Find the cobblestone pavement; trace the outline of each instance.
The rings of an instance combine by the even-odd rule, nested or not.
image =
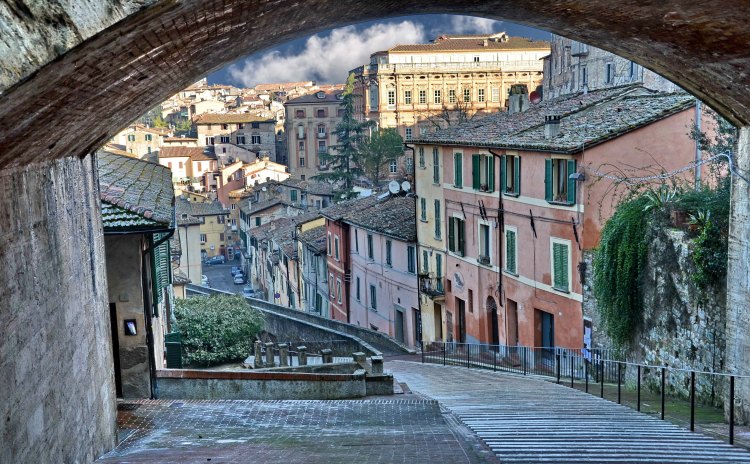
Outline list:
[[[490,447],[503,463],[587,463],[750,463],[750,453],[714,439],[637,412],[629,408],[574,389],[543,380],[517,375],[459,367],[391,360],[385,366],[399,382],[405,382],[412,391],[437,400]]]
[[[496,463],[494,456],[459,421],[441,409],[437,402],[408,394],[384,399],[337,401],[198,401],[140,400],[120,404],[118,415],[121,443],[117,448],[100,459],[99,463],[297,463]]]

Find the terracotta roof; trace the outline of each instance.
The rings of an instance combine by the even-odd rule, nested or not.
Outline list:
[[[105,145],[99,150],[105,151],[112,154],[136,158],[138,157],[134,154],[127,152],[124,148],[120,148],[121,145],[111,144],[109,143]]]
[[[285,105],[305,104],[312,104],[319,103],[317,104],[332,103],[340,103],[341,101],[338,96],[344,92],[344,90],[322,91],[315,92],[292,99],[285,102]],[[323,93],[325,97],[321,99],[317,96],[319,92]]]
[[[515,149],[531,149],[560,152],[575,152],[584,147],[591,146],[693,106],[695,100],[685,93],[669,94],[654,93],[638,86],[624,86],[568,96],[543,102],[522,113],[495,113],[476,121],[470,121],[445,130],[432,133],[412,142],[418,144],[476,146]],[[557,115],[561,117],[559,136],[547,140],[544,135],[544,123],[546,115]]]
[[[208,152],[202,147],[171,146],[163,146],[159,153],[159,159],[184,157],[188,157],[193,161],[216,160],[216,155],[210,152]]]
[[[389,196],[372,204],[368,207],[346,214],[344,221],[362,228],[407,242],[413,242],[417,241],[416,222],[416,196]]]
[[[206,216],[229,215],[229,211],[225,210],[221,203],[217,201],[210,202],[203,203],[199,202],[187,202],[190,208],[188,214],[195,217]]]
[[[218,114],[208,113],[204,113],[193,117],[193,124],[217,124],[240,123],[260,122],[271,123],[275,123],[275,119],[263,118],[252,114],[240,113]]]
[[[321,225],[307,230],[299,234],[299,240],[318,253],[324,253],[326,250],[326,244],[327,230],[325,225]]]
[[[325,182],[318,182],[314,180],[304,180],[292,178],[291,177],[278,183],[282,185],[299,189],[313,195],[324,196],[334,196],[334,187],[332,184]]]
[[[300,81],[298,82],[276,83],[269,83],[257,84],[253,89],[260,91],[267,91],[287,89],[291,88],[300,87],[307,87],[315,85],[313,81]]]
[[[183,197],[178,197],[175,203],[177,225],[182,226],[197,225],[201,224],[201,220],[191,214],[193,210],[191,205],[193,204]]]
[[[97,167],[102,205],[103,226],[105,230],[134,230],[146,228],[174,228],[174,194],[170,170],[161,165],[133,158],[100,151],[97,155]]]
[[[187,137],[167,137],[163,139],[163,142],[175,142],[188,141],[193,142],[198,140],[197,138]]]
[[[320,210],[321,215],[331,220],[337,221],[342,219],[349,213],[357,211],[363,208],[367,208],[376,202],[376,196],[372,195],[364,198],[357,198],[341,202]]]
[[[461,38],[451,38],[443,36],[447,38],[440,38],[433,43],[425,44],[418,44],[398,45],[389,49],[388,53],[413,52],[467,51],[494,51],[501,50],[505,51],[510,50],[546,50],[550,49],[550,42],[519,37],[509,37],[506,41],[488,39],[488,36],[461,36]],[[484,41],[487,37],[487,42],[485,46]]]

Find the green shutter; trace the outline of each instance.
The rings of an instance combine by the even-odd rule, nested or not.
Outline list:
[[[435,237],[440,239],[441,235],[441,211],[440,200],[434,200],[435,216]]]
[[[507,188],[506,175],[506,155],[502,155],[500,158],[500,178],[501,183],[500,186],[501,192],[505,193]]]
[[[294,202],[298,201],[297,200],[297,191],[293,189],[291,190],[290,191],[291,201]]]
[[[481,168],[480,166],[481,162],[481,156],[475,153],[472,157],[472,187],[476,190],[480,189],[481,178],[480,174]]]
[[[569,291],[568,274],[568,249],[567,245],[557,243],[553,243],[553,252],[554,280],[553,285],[557,290]]]
[[[456,251],[455,242],[455,231],[454,226],[455,218],[451,217],[450,217],[448,221],[448,246],[450,251],[454,252]]]
[[[421,218],[422,222],[427,220],[426,211],[426,198],[422,197],[420,200],[421,214]]]
[[[520,164],[521,160],[520,156],[515,156],[514,169],[514,192],[516,195],[520,195],[520,181],[521,175]]]
[[[462,182],[462,153],[454,153],[454,185],[457,187],[462,187],[463,183]]]
[[[567,182],[567,202],[572,205],[576,203],[576,180],[569,177],[576,172],[576,160],[567,160],[567,173],[568,177]]]
[[[545,159],[545,200],[549,202],[553,201],[553,192],[552,169],[552,159]]]
[[[465,256],[465,246],[464,242],[465,238],[465,221],[457,218],[458,224],[458,236],[457,251],[460,256]]]
[[[506,231],[506,267],[508,271],[512,273],[516,273],[515,250],[516,245],[515,242],[515,232],[510,230]]]
[[[495,163],[494,156],[488,154],[487,159],[488,167],[488,192],[494,192],[495,182]]]

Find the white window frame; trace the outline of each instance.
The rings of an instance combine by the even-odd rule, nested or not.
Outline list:
[[[488,247],[488,252],[489,264],[493,265],[494,246],[493,241],[493,224],[486,220],[478,219],[477,222],[477,247],[478,251],[477,255],[477,259],[483,250],[482,241],[481,226],[486,226],[488,229],[488,238],[489,242]]]
[[[485,102],[485,89],[483,88],[478,88],[477,91],[477,101],[480,102],[480,103]]]
[[[440,89],[436,89],[435,88],[433,97],[434,104],[442,104],[442,92]]]
[[[404,103],[408,105],[412,104],[412,91],[410,90],[405,90],[404,93]]]
[[[389,171],[392,175],[393,174],[397,173],[397,168],[398,168],[396,160],[391,160],[389,164]]]
[[[455,89],[449,89],[448,92],[448,102],[451,104],[455,104],[456,102],[456,93]]]
[[[410,140],[412,139],[413,135],[413,129],[410,127],[406,127],[405,130],[405,140],[409,141]]]
[[[427,104],[426,92],[427,91],[423,89],[418,91],[418,99],[419,97],[418,103],[421,104]]]
[[[396,102],[396,94],[395,90],[387,90],[387,104],[389,108],[395,108]]]

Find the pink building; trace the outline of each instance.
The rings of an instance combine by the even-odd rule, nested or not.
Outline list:
[[[349,290],[350,323],[366,327],[385,333],[410,346],[414,346],[421,341],[421,317],[418,300],[417,287],[415,197],[391,196],[373,203],[369,207],[360,209],[347,215],[343,221],[349,225],[348,229],[351,275]]]
[[[609,175],[638,177],[681,168],[695,159],[696,147],[688,133],[694,125],[695,100],[687,94],[655,94],[639,87],[622,87],[546,101],[520,114],[503,113],[433,134],[415,142],[429,152],[438,145],[443,165],[444,216],[446,259],[444,322],[444,340],[516,345],[581,348],[585,326],[592,321],[583,314],[585,253],[598,245],[602,224],[611,216],[618,197],[611,195],[626,193]],[[689,181],[692,170],[680,175]],[[418,197],[425,190],[416,185]]]

